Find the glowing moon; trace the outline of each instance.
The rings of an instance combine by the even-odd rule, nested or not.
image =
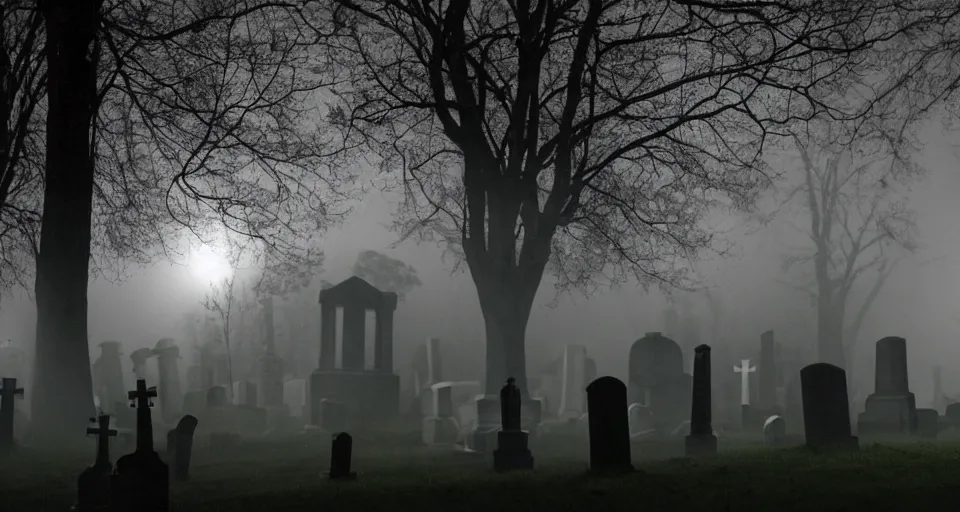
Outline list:
[[[225,279],[229,278],[232,273],[232,268],[226,260],[217,254],[208,245],[203,245],[197,250],[192,251],[189,266],[192,273],[196,278],[213,283],[218,283]]]

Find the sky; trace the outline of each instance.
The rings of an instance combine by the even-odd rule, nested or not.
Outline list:
[[[890,279],[864,329],[864,340],[875,340],[888,335],[904,336],[908,341],[911,386],[922,404],[929,402],[931,365],[944,364],[944,389],[960,391],[960,364],[951,368],[950,361],[960,361],[960,223],[960,134],[945,134],[933,124],[923,133],[926,146],[919,160],[930,172],[925,180],[912,186],[911,205],[917,211],[921,246],[917,254],[903,264]],[[350,276],[350,268],[359,251],[371,248],[407,262],[418,270],[423,286],[411,292],[395,313],[395,358],[397,371],[407,364],[417,343],[434,336],[482,362],[483,323],[473,284],[467,273],[452,273],[453,261],[434,245],[409,242],[392,248],[397,236],[388,229],[396,199],[373,188],[346,223],[324,236],[325,270],[316,277],[335,283]],[[565,343],[585,344],[601,373],[626,378],[625,356],[632,342],[648,331],[662,330],[663,297],[656,291],[645,292],[630,284],[587,298],[576,295],[563,296],[555,307],[547,306],[555,297],[550,280],[544,280],[530,321],[527,338],[528,370],[531,374],[561,352]],[[181,314],[197,307],[205,289],[200,279],[186,266],[159,263],[136,272],[123,283],[93,282],[89,290],[90,347],[109,339],[123,341],[127,353],[165,337],[179,336]],[[803,323],[802,302],[778,282],[784,241],[796,236],[784,223],[776,221],[750,235],[739,238],[733,258],[702,263],[702,271],[713,280],[738,316],[740,328],[749,343],[758,343],[761,331],[780,327],[779,339],[790,339],[790,318]],[[35,326],[35,313],[29,296],[17,291],[0,308],[0,339],[31,340]],[[703,341],[711,342],[709,332]]]

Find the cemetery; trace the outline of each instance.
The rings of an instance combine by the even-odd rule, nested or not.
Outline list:
[[[0,0],[0,512],[556,512],[955,511],[960,503],[960,238],[954,222],[960,215],[960,10],[958,0],[625,1],[621,0]]]
[[[308,510],[330,506],[369,510],[526,510],[532,507],[632,509],[640,499],[649,510],[726,510],[746,505],[751,510],[841,510],[868,505],[883,510],[924,510],[952,497],[960,467],[960,405],[950,403],[945,410],[918,408],[907,383],[907,341],[889,336],[876,342],[876,385],[859,414],[852,416],[844,370],[826,363],[811,363],[786,378],[772,330],[761,334],[758,364],[746,358],[728,368],[715,366],[710,345],[701,344],[686,352],[662,332],[650,332],[633,343],[628,356],[629,381],[603,375],[583,345],[567,345],[525,401],[512,376],[493,398],[483,394],[479,382],[446,380],[444,360],[451,347],[434,337],[421,344],[406,369],[411,387],[400,392],[390,357],[377,356],[377,366],[365,370],[362,337],[321,338],[321,357],[313,386],[282,375],[270,343],[265,349],[257,382],[235,382],[230,394],[218,378],[215,350],[202,351],[197,381],[180,389],[176,341],[163,338],[152,350],[135,350],[130,357],[135,373],[134,389],[125,392],[116,343],[105,343],[96,363],[101,404],[112,398],[113,407],[90,419],[87,445],[56,451],[21,443],[13,417],[25,392],[14,378],[4,378],[0,390],[0,489],[5,510],[145,511]],[[376,289],[355,276],[320,299],[340,296],[343,309],[356,301],[382,312]],[[384,329],[375,340],[380,354],[389,354],[391,335]],[[723,385],[740,391],[732,403],[716,399]],[[368,385],[377,391],[378,407],[365,408]],[[337,359],[333,350],[355,355]],[[355,333],[363,324],[343,328]],[[352,384],[336,384],[341,375]]]

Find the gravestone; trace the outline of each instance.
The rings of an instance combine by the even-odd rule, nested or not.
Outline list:
[[[623,382],[613,377],[607,376],[592,381],[586,388],[587,396],[589,435],[590,469],[594,472],[615,472],[632,471],[630,440],[627,407],[627,388]]]
[[[307,381],[304,379],[290,379],[283,384],[283,396],[284,402],[290,414],[295,417],[302,417],[306,411],[307,403]]]
[[[776,395],[778,376],[777,377],[776,347],[774,337],[774,333],[772,330],[761,333],[761,340],[760,357],[758,375],[758,407],[764,411],[773,411],[779,409]]]
[[[937,438],[939,433],[939,412],[935,409],[930,409],[922,408],[916,410],[917,422],[917,435],[924,438]]]
[[[734,372],[740,374],[741,380],[740,402],[741,408],[741,429],[746,430],[750,428],[751,410],[751,397],[750,374],[756,371],[756,366],[750,366],[750,359],[742,359],[739,367],[734,365]]]
[[[133,365],[133,372],[137,380],[144,379],[145,381],[148,377],[148,361],[154,355],[152,349],[144,347],[136,350],[129,356]]]
[[[680,346],[672,340],[663,336],[658,332],[650,332],[632,344],[629,354],[628,383],[628,400],[631,404],[636,403],[645,404],[649,410],[654,427],[661,433],[671,433],[679,425],[688,419],[691,405],[692,385],[691,376],[683,372],[683,356]]]
[[[493,452],[494,470],[500,472],[505,471],[533,469],[534,459],[528,447],[528,432],[521,429],[521,415],[522,399],[519,388],[516,386],[515,379],[510,377],[500,393],[501,417],[501,428],[497,436],[497,447]]]
[[[330,480],[350,480],[356,478],[356,473],[351,471],[352,455],[352,436],[345,432],[341,432],[334,435],[332,443],[330,469],[328,475]]]
[[[916,434],[917,422],[915,396],[909,391],[906,340],[900,337],[886,337],[876,342],[875,375],[875,386],[874,393],[868,396],[864,405],[864,412],[858,415],[858,435],[862,437],[894,435],[907,435]]]
[[[118,511],[157,512],[169,512],[169,468],[154,450],[153,437],[153,427],[150,409],[153,405],[150,399],[157,396],[156,388],[147,388],[144,379],[137,379],[137,390],[129,392],[128,396],[134,403],[137,413],[137,445],[135,451],[118,459],[114,476],[111,482],[114,506]]]
[[[815,449],[848,448],[857,449],[859,440],[851,435],[849,407],[845,370],[827,363],[816,363],[807,366],[800,371],[802,391],[805,436],[807,446]]]
[[[422,435],[424,444],[431,446],[450,447],[457,443],[459,436],[459,425],[454,416],[453,383],[447,382],[442,382],[431,385],[429,393],[433,396],[433,402],[429,416],[422,420]]]
[[[585,388],[590,381],[585,381],[586,359],[586,348],[581,345],[567,345],[564,350],[561,374],[561,390],[559,406],[557,413],[558,418],[562,420],[579,418],[586,410],[586,403]]]
[[[15,399],[24,397],[24,388],[17,388],[17,379],[13,378],[3,378],[0,381],[0,456],[8,454],[15,448],[14,431],[15,409]]]
[[[176,427],[168,432],[167,439],[167,458],[171,469],[171,473],[175,481],[183,482],[189,480],[189,471],[192,455],[192,451],[194,434],[199,422],[196,417],[189,415],[185,415],[178,423]]]
[[[309,396],[312,422],[319,421],[320,399],[329,398],[346,404],[349,413],[362,422],[377,422],[397,415],[399,411],[399,377],[393,373],[393,318],[397,303],[397,293],[380,291],[355,275],[335,286],[320,291],[321,319],[320,361],[317,368],[310,376]],[[373,338],[373,367],[368,369],[365,364],[365,330],[367,310],[374,310],[376,318],[376,326]],[[337,308],[342,308],[343,313],[341,366],[337,367]]]
[[[225,386],[213,386],[206,391],[206,407],[220,407],[228,405],[228,398]]]
[[[109,415],[101,415],[97,418],[90,418],[91,422],[98,423],[96,428],[87,427],[86,434],[97,435],[97,451],[95,463],[83,471],[78,478],[77,487],[77,503],[70,509],[74,512],[111,512],[112,503],[111,494],[111,475],[113,468],[109,456],[109,438],[117,435],[117,431],[109,429],[110,419]]]
[[[125,405],[126,397],[121,360],[121,344],[117,341],[106,341],[99,344],[101,354],[92,366],[92,376],[94,380],[94,393],[99,397],[102,410],[111,414],[116,414],[118,405]]]
[[[319,425],[322,430],[332,433],[340,432],[346,428],[347,412],[347,407],[345,403],[330,399],[321,399],[319,403],[319,410],[320,418]]]
[[[693,457],[705,455],[713,455],[717,453],[717,438],[713,431],[712,420],[712,390],[711,367],[711,348],[705,344],[694,348],[694,376],[689,434],[685,439],[685,452],[687,457]]]
[[[783,418],[777,415],[773,415],[766,419],[763,426],[764,444],[774,447],[780,446],[784,443],[786,436],[786,424]]]
[[[179,348],[172,338],[163,338],[157,342],[152,353],[157,357],[158,377],[158,398],[162,420],[166,424],[173,424],[181,415],[183,411],[183,395],[180,381],[179,368]]]
[[[254,388],[248,388],[248,391],[252,391],[255,397],[259,390],[259,403],[268,408],[279,407],[284,404],[283,360],[275,354],[273,350],[268,350],[260,359],[260,385],[253,384]],[[246,401],[246,405],[257,405],[257,400],[252,403]]]

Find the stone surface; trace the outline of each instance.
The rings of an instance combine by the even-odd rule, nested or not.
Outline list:
[[[706,345],[699,345],[694,352],[694,368],[692,398],[689,435],[685,437],[685,452],[688,457],[692,457],[717,454],[717,439],[714,433],[712,423],[712,390],[711,367],[711,348]]]
[[[939,431],[939,412],[935,409],[930,409],[922,408],[916,410],[917,424],[917,435],[924,438],[933,439],[938,437]]]
[[[801,381],[806,445],[813,449],[858,448],[857,438],[851,435],[849,406],[845,371],[839,367],[825,363],[814,363],[803,368],[800,373]]]
[[[907,358],[906,339],[899,337],[886,337],[876,342],[875,383],[874,393],[868,396],[864,405],[864,412],[858,416],[858,435],[862,437],[872,436],[911,435],[917,432],[917,420],[915,396],[909,390],[907,367]]]
[[[629,424],[627,410],[627,389],[625,384],[617,378],[607,376],[596,379],[587,386],[590,468],[593,472],[616,472],[632,470]]]
[[[775,447],[783,445],[786,439],[786,423],[782,417],[777,415],[774,415],[767,418],[764,422],[763,427],[764,443],[765,445]]]
[[[331,480],[335,480],[352,479],[356,477],[356,473],[352,471],[352,444],[353,440],[351,435],[345,432],[341,432],[334,435],[332,443],[330,469],[328,475]]]

